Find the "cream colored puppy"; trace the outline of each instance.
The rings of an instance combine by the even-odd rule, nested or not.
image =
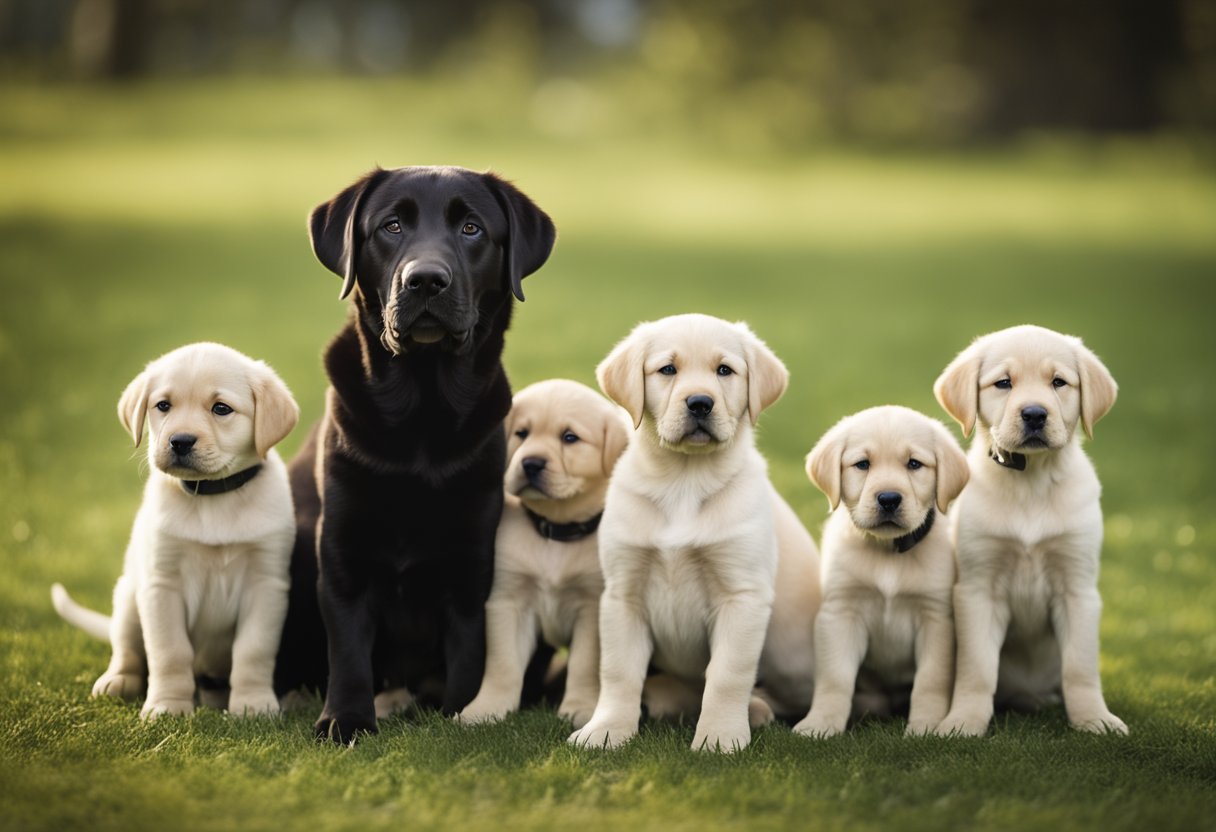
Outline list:
[[[933,729],[948,712],[953,681],[954,641],[951,595],[955,577],[954,555],[945,512],[966,485],[969,476],[966,455],[941,423],[902,406],[870,408],[842,420],[821,438],[806,460],[808,476],[827,495],[832,512],[823,533],[821,570],[823,601],[816,622],[816,684],[811,712],[793,730],[812,736],[829,736],[843,732],[853,708],[855,690],[870,686],[869,704],[857,710],[886,711],[885,692],[912,686],[907,734],[923,734]],[[866,680],[859,684],[859,669]]]
[[[703,315],[681,315],[639,325],[596,369],[600,385],[632,418],[636,433],[612,476],[600,531],[600,554],[605,583],[600,612],[601,636],[600,698],[590,722],[570,737],[572,744],[617,747],[637,732],[644,681],[650,664],[704,690],[692,748],[731,752],[750,742],[749,707],[757,678],[780,713],[804,713],[813,690],[813,621],[819,600],[817,551],[808,533],[768,481],[766,463],[754,445],[753,426],[760,413],[783,394],[789,375],[779,360],[746,326]]]
[[[109,667],[94,685],[93,694],[135,699],[148,689],[142,717],[190,713],[195,707],[196,678],[228,680],[228,710],[235,714],[279,713],[279,705],[272,687],[274,663],[287,606],[290,556],[296,531],[286,468],[273,448],[296,424],[299,410],[287,387],[268,366],[218,343],[198,343],[179,348],[153,361],[129,384],[118,405],[118,417],[139,446],[147,419],[149,431],[148,456],[152,467],[115,590],[111,620],[76,605],[59,584],[52,590],[57,609],[64,618],[93,633],[107,623],[113,652]]]
[[[979,424],[969,454],[971,479],[956,508],[958,580],[954,595],[958,645],[956,679],[951,710],[936,731],[943,734],[981,735],[986,731],[996,702],[1025,709],[1058,699],[1061,689],[1071,725],[1091,732],[1127,732],[1125,724],[1109,711],[1103,698],[1098,669],[1100,602],[1096,581],[1103,533],[1099,480],[1075,433],[1078,422],[1088,437],[1116,400],[1117,386],[1107,369],[1079,339],[1034,326],[1020,326],[979,337],[945,369],[933,388],[940,403],[961,425],[966,436]]]
[[[590,388],[570,380],[556,379],[535,383],[516,394],[506,424],[509,463],[505,477],[506,502],[497,532],[494,583],[487,605],[487,650],[485,674],[477,697],[458,715],[461,721],[478,722],[499,718],[518,709],[525,672],[539,635],[553,648],[569,648],[566,689],[558,712],[581,728],[592,715],[599,692],[599,602],[603,587],[596,530],[602,515],[609,477],[629,438],[628,425],[619,409]]]

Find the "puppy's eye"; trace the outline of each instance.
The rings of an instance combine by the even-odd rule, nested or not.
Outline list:
[[[674,364],[669,364],[659,368],[658,372],[661,374],[670,376],[676,374],[676,369]]]
[[[856,469],[864,471],[869,469],[870,465],[869,460],[861,460],[854,464],[854,466]]]
[[[734,372],[730,367],[724,364],[722,364],[717,367],[717,372],[716,370],[718,376],[728,376],[733,374]]]
[[[917,470],[923,467],[923,463],[913,458],[908,461],[907,466],[908,470]]]
[[[163,413],[168,412],[171,408],[171,404],[166,400],[162,400],[155,405],[157,410]]]
[[[225,416],[234,412],[233,408],[222,402],[217,402],[212,406],[211,411],[214,415],[221,416]]]
[[[515,431],[515,436],[521,439],[526,439],[529,434],[529,429],[520,429]]]
[[[581,441],[579,437],[571,431],[567,431],[562,434],[562,441],[568,444],[572,444]]]
[[[1058,389],[1067,386],[1068,383],[1062,378],[1057,377],[1053,379],[1052,384],[1053,387]]]
[[[471,222],[466,222],[461,229],[462,234],[469,237],[476,237],[482,233],[482,228],[479,226]]]
[[[1005,379],[1001,379],[995,382],[993,386],[998,389],[1007,390],[1012,389],[1012,383],[1010,379],[1006,378]]]
[[[393,219],[385,223],[382,227],[383,230],[391,234],[400,234],[402,230],[399,220]]]

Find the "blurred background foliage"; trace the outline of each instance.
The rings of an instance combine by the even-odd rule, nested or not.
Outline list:
[[[833,141],[936,145],[998,140],[1032,131],[1204,133],[1216,126],[1216,4],[1208,0],[606,0],[466,0],[458,4],[410,0],[0,0],[0,71],[11,78],[108,81],[224,74],[323,74],[440,76],[473,85],[513,82],[531,89],[531,118],[538,131],[565,134],[606,130],[622,120],[707,128],[707,139],[745,147],[796,148]]]

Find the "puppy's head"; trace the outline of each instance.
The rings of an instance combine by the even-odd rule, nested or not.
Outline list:
[[[760,413],[782,395],[788,382],[788,371],[771,350],[742,323],[732,323],[706,315],[686,314],[640,324],[597,366],[597,379],[605,393],[628,411],[636,429],[644,425],[647,433],[661,448],[688,454],[711,452],[730,443],[745,420],[754,425]]]
[[[153,361],[128,385],[118,404],[118,418],[139,446],[142,440],[146,420],[149,431],[148,459],[162,472],[185,480],[220,479],[256,464],[295,427],[300,412],[289,390],[268,365],[214,342],[183,346]]]
[[[807,474],[828,497],[832,511],[843,503],[854,525],[863,533],[883,540],[907,535],[921,525],[935,505],[943,513],[962,490],[970,475],[964,452],[942,424],[906,407],[887,406],[868,409],[842,420],[824,435],[807,457]]]
[[[324,265],[344,279],[341,298],[357,289],[355,300],[365,324],[377,332],[384,348],[394,355],[429,346],[460,352],[467,350],[480,330],[511,293],[523,301],[522,280],[545,264],[557,235],[551,219],[514,186],[494,175],[455,167],[407,167],[390,170],[376,169],[313,210],[310,219],[312,250]]]
[[[1094,424],[1108,412],[1117,396],[1117,385],[1108,370],[1080,339],[1026,324],[979,337],[942,372],[933,389],[943,408],[961,424],[965,435],[969,435],[977,420],[995,449],[1030,455],[1057,450],[1071,441],[1078,420],[1087,436],[1092,437]]]
[[[628,440],[628,426],[619,410],[590,388],[570,380],[554,379],[530,385],[516,394],[505,424],[508,442],[508,466],[504,481],[505,490],[538,514],[554,522],[566,522],[588,518],[602,511],[609,477]]]

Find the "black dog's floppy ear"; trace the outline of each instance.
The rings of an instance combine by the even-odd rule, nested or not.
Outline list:
[[[521,301],[525,300],[522,288],[522,279],[538,270],[548,259],[556,240],[556,229],[550,217],[512,184],[490,173],[484,173],[488,185],[497,198],[507,217],[509,228],[506,257],[506,266],[513,294]]]
[[[362,199],[386,174],[385,170],[376,168],[346,188],[330,200],[317,206],[312,212],[309,219],[310,238],[313,251],[318,260],[330,270],[344,279],[340,299],[345,299],[354,287],[356,276],[357,247],[356,240],[356,219]]]

